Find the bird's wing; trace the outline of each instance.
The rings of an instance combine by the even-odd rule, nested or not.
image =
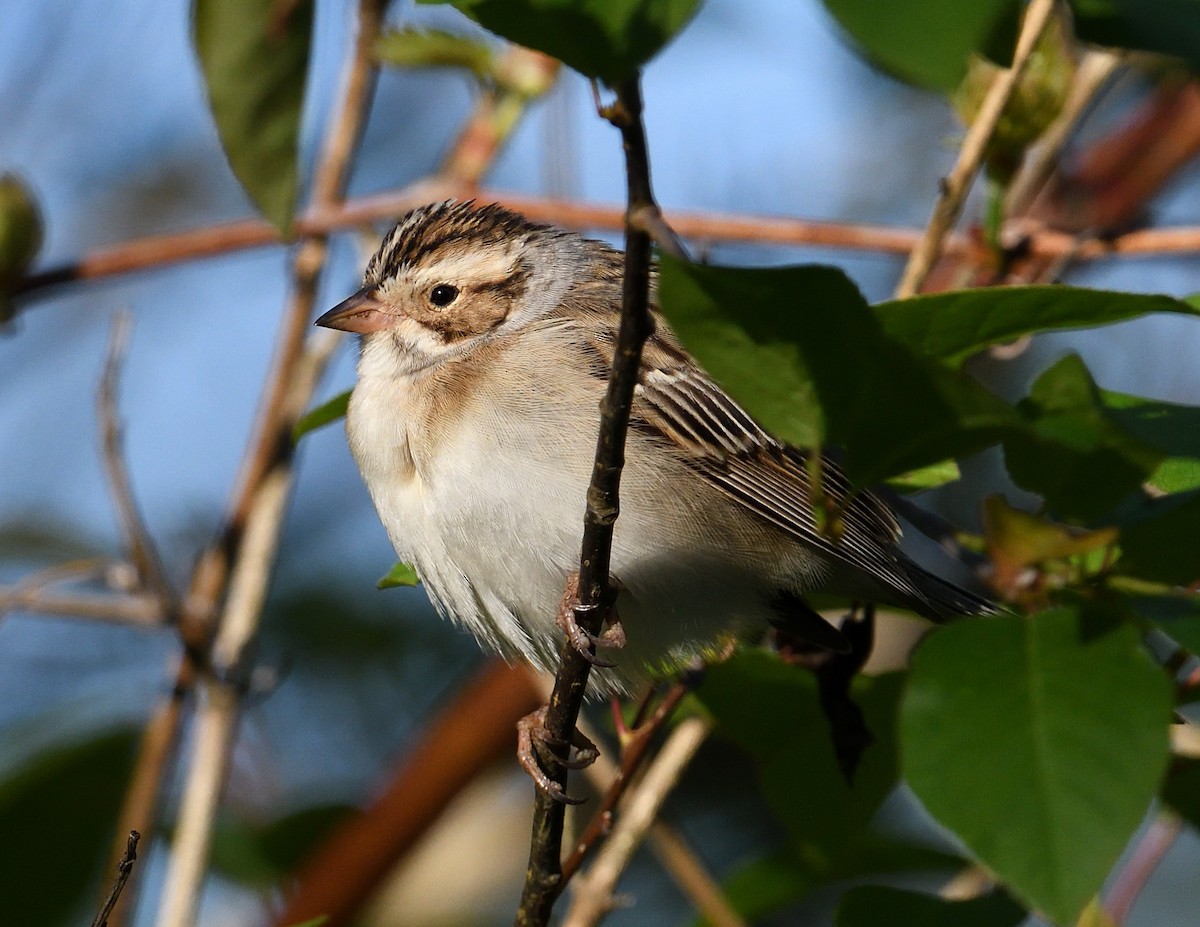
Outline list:
[[[921,598],[894,547],[901,530],[890,510],[873,494],[863,491],[852,494],[848,480],[832,460],[820,459],[821,487],[831,507],[842,507],[840,533],[836,539],[820,529],[814,517],[808,455],[773,438],[696,365],[681,348],[662,338],[662,328],[647,347],[631,418],[631,426],[672,446],[696,473],[731,498],[794,539],[852,567],[866,571],[904,594]]]

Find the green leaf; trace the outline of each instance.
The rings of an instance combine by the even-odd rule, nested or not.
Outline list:
[[[1083,361],[1076,355],[1069,355],[1045,371],[1032,386],[1028,397],[1017,406],[1030,427],[1005,438],[1005,459],[1009,473],[1019,485],[1043,496],[1049,509],[1056,514],[1089,519],[1107,512],[1141,485],[1162,459],[1161,453],[1126,433],[1111,420]]]
[[[12,174],[2,174],[0,178],[0,290],[6,289],[23,275],[40,248],[43,237],[43,226],[39,210],[32,194],[21,180]]]
[[[405,68],[440,67],[456,67],[465,69],[481,80],[489,79],[494,73],[494,55],[490,46],[480,41],[440,30],[425,31],[407,28],[388,30],[377,39],[374,50],[376,58],[381,64]]]
[[[1122,557],[1118,565],[1122,572],[1148,580],[1176,585],[1188,585],[1200,577],[1200,559],[1197,555],[1196,539],[1200,534],[1200,489],[1145,501],[1120,522]]]
[[[377,583],[377,588],[381,590],[401,586],[415,586],[419,584],[420,580],[413,566],[404,562],[397,562],[386,575],[380,578]]]
[[[1200,69],[1200,0],[1073,0],[1077,33],[1081,39],[1099,44],[1154,52],[1180,58],[1194,70]]]
[[[294,425],[292,431],[292,438],[293,444],[298,443],[303,436],[308,433],[343,418],[346,414],[352,390],[347,390],[305,413]]]
[[[1026,919],[1029,913],[1007,895],[999,891],[967,900],[947,900],[934,895],[880,886],[861,886],[850,889],[841,897],[835,921],[836,927],[945,927],[1015,927]]]
[[[298,143],[312,30],[313,0],[283,3],[272,0],[193,0],[193,38],[221,142],[232,169],[260,212],[286,236],[290,232],[298,181]]]
[[[834,755],[828,721],[821,710],[814,676],[764,651],[743,651],[707,671],[696,697],[717,722],[720,730],[753,758],[765,797],[790,834],[799,853],[811,862],[813,877],[828,878],[860,854],[869,822],[898,781],[894,728],[900,678],[895,675],[856,679],[852,694],[864,712],[874,740],[864,753],[852,786],[845,781]]]
[[[928,466],[900,474],[887,480],[888,486],[901,493],[913,493],[930,489],[958,480],[962,476],[957,462],[953,460],[944,460]]]
[[[1173,640],[1194,653],[1200,653],[1200,594],[1181,592],[1173,594],[1149,595],[1151,594],[1123,596],[1124,602],[1135,614],[1150,621]]]
[[[968,56],[973,52],[984,54],[997,47],[997,35],[1005,35],[1008,60],[998,62],[1006,65],[1010,59],[1015,37],[1014,23],[1020,6],[1016,0],[894,0],[885,4],[872,0],[824,0],[825,6],[869,60],[901,80],[927,88],[949,91],[956,87],[966,72]]]
[[[686,345],[710,373],[778,437],[801,446],[815,446],[827,440],[843,447],[845,468],[856,481],[866,484],[984,448],[1019,421],[1013,409],[966,375],[914,356],[906,347],[887,336],[854,284],[839,269],[817,266],[758,269],[720,268],[690,264],[664,256],[661,263],[660,294],[662,309]]]
[[[1148,482],[1162,492],[1173,493],[1200,488],[1200,408],[1147,399],[1142,397],[1102,390],[1099,395],[1109,411],[1108,415],[1121,429],[1167,456],[1148,478]]]
[[[699,7],[700,0],[451,0],[451,4],[486,28],[511,41],[547,53],[587,76],[597,78],[613,87],[650,59],[684,27]],[[420,0],[429,4],[439,0]]]
[[[1019,286],[998,288],[984,288],[928,295],[877,304],[874,309],[885,333],[902,342],[918,354],[958,364],[989,345],[1008,342],[1027,334],[1056,330],[1092,327],[1133,319],[1156,311],[1200,315],[1200,308],[1167,296],[1123,293],[1063,286]]]
[[[52,927],[77,923],[79,909],[100,897],[101,883],[112,876],[102,871],[113,844],[118,813],[132,765],[136,733],[126,728],[91,734],[87,739],[54,746],[40,751],[5,772],[0,781],[0,830],[9,848],[0,871],[0,898],[5,899],[5,922]],[[61,717],[50,721],[63,724]]]
[[[1142,651],[1136,630],[1105,615],[1062,607],[1026,618],[1009,615],[945,626],[930,636],[915,655],[900,720],[905,778],[932,815],[957,834],[973,853],[1019,896],[1060,923],[1071,923],[1098,889],[1148,809],[1168,757],[1167,723],[1171,706],[1171,684]]]

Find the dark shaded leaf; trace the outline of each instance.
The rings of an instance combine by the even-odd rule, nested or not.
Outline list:
[[[1161,492],[1174,493],[1200,488],[1200,407],[1181,405],[1125,394],[1101,390],[1101,398],[1108,410],[1108,417],[1124,431],[1166,455],[1147,480]]]
[[[863,710],[874,741],[863,754],[853,785],[849,785],[840,770],[832,748],[829,723],[820,708],[816,680],[810,673],[763,651],[747,651],[709,669],[696,696],[716,721],[720,730],[753,758],[765,797],[806,858],[824,861],[825,871],[812,874],[824,878],[859,852],[868,823],[897,782],[894,727],[900,680],[895,676],[856,679],[851,693]]]
[[[1166,296],[1124,293],[1063,286],[1023,286],[956,291],[880,303],[874,307],[884,332],[919,354],[957,364],[991,344],[1005,343],[1031,333],[1098,326],[1118,322],[1155,312],[1167,312],[1200,315],[1200,311],[1189,303]]]
[[[295,444],[306,434],[345,417],[352,390],[347,390],[305,413],[294,425],[292,431],[292,440]]]
[[[453,5],[484,27],[513,42],[547,53],[587,76],[598,78],[611,86],[628,76],[650,59],[682,29],[698,9],[700,0],[450,0]],[[427,4],[439,0],[420,0]]]
[[[932,814],[955,833],[1015,893],[1059,923],[1072,923],[1100,886],[1143,817],[1158,786],[1168,755],[1167,723],[1172,702],[1169,682],[1141,649],[1137,631],[1106,614],[1063,607],[1026,618],[1009,615],[945,626],[930,636],[915,655],[900,719],[905,779]]]
[[[5,899],[5,922],[53,927],[75,923],[79,909],[99,899],[105,862],[117,838],[114,831],[132,764],[136,733],[126,728],[92,735],[86,740],[50,747],[5,773],[0,782],[0,830],[9,849],[0,868],[0,898]]]
[[[271,0],[193,0],[193,38],[221,142],[234,173],[264,217],[286,235],[290,232],[298,182],[298,145],[312,28],[313,0],[300,0],[292,5]]]
[[[1004,57],[997,63],[1010,64],[1016,33],[1014,26],[1020,4],[1014,0],[976,0],[967,4],[956,0],[897,0],[888,4],[868,0],[824,0],[825,6],[867,58],[884,70],[907,82],[931,89],[950,91],[958,85],[966,71],[968,57],[972,52],[997,54],[1002,45]]]
[[[1200,556],[1197,551],[1196,539],[1200,536],[1200,489],[1144,502],[1120,521],[1122,557],[1118,565],[1122,572],[1148,580],[1176,585],[1187,585],[1200,577]]]
[[[1162,792],[1162,799],[1174,811],[1195,828],[1200,829],[1200,758],[1175,758],[1166,779]]]
[[[1072,0],[1077,33],[1081,39],[1103,45],[1154,52],[1180,58],[1194,70],[1200,69],[1200,0]]]
[[[1189,594],[1180,590],[1177,594],[1149,595],[1130,595],[1123,599],[1132,611],[1155,624],[1161,631],[1193,653],[1200,653],[1200,594],[1194,593]]]
[[[708,267],[662,258],[660,293],[663,310],[687,346],[708,371],[777,436],[800,446],[814,446],[827,440],[845,449],[844,465],[853,478],[865,484],[978,450],[998,440],[1005,429],[1019,424],[1015,411],[968,376],[917,357],[886,334],[855,286],[839,269],[819,266],[749,269]]]
[[[1043,496],[1049,509],[1056,514],[1086,519],[1100,516],[1137,489],[1162,460],[1161,453],[1126,433],[1111,420],[1087,369],[1080,357],[1070,354],[1044,372],[1031,387],[1029,396],[1016,407],[1030,427],[1005,438],[1005,459],[1009,473],[1018,484]]]
[[[836,927],[1013,927],[1025,920],[1029,913],[1001,890],[977,898],[951,901],[934,895],[880,886],[860,886],[846,891],[839,904],[835,921]]]

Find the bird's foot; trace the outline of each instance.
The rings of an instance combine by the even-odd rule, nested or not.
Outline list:
[[[518,737],[517,756],[519,764],[533,780],[537,788],[554,800],[567,804],[581,804],[584,799],[574,799],[567,795],[559,783],[549,777],[542,767],[542,759],[551,760],[569,769],[581,769],[593,763],[599,755],[599,750],[593,742],[576,729],[571,736],[570,745],[575,752],[565,758],[550,753],[552,748],[562,746],[562,742],[552,737],[546,727],[547,707],[543,707],[519,720],[517,725]]]
[[[578,573],[574,572],[569,576],[556,618],[556,622],[566,635],[577,652],[596,667],[610,668],[616,665],[596,656],[592,648],[623,648],[627,641],[623,626],[616,612],[615,605],[610,608],[607,627],[601,634],[594,634],[579,625],[576,618],[576,610],[586,610],[579,604],[578,589]],[[596,609],[601,606],[588,606],[587,609]]]

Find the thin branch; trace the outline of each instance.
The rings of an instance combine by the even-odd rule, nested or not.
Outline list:
[[[683,772],[711,731],[711,722],[698,716],[684,720],[675,728],[642,779],[629,794],[621,815],[592,866],[575,880],[574,901],[565,919],[565,927],[593,927],[615,906],[614,893],[618,880],[647,833],[667,797],[677,784]]]
[[[965,138],[956,163],[943,182],[942,190],[925,233],[917,247],[913,250],[896,291],[897,299],[915,295],[932,267],[944,239],[959,215],[971,184],[982,162],[989,142],[1005,108],[1014,93],[1038,40],[1052,17],[1056,0],[1032,0],[1026,12],[1011,67],[995,77]]]
[[[1160,814],[1150,825],[1137,844],[1129,860],[1118,873],[1104,903],[1105,910],[1115,924],[1120,925],[1125,923],[1139,894],[1182,831],[1183,825],[1178,816],[1171,814]]]
[[[211,660],[219,674],[205,680],[191,764],[186,777],[177,830],[157,922],[160,927],[191,927],[195,922],[212,837],[213,819],[228,769],[239,718],[244,678],[261,614],[292,482],[290,428],[309,400],[337,340],[324,334],[305,338],[326,253],[325,239],[311,236],[296,247],[292,271],[292,295],[279,336],[275,360],[260,405],[260,420],[246,456],[237,491],[219,541],[203,554],[194,574],[182,635],[186,651],[178,672],[177,685],[163,715],[177,730],[179,693],[194,685],[201,674],[194,652],[206,644],[215,606],[228,578],[229,594],[212,639]],[[327,208],[342,197],[352,156],[362,133],[377,75],[372,49],[383,19],[381,0],[359,0],[357,32],[337,116],[327,135],[314,178],[314,202]],[[165,760],[154,780],[160,784]]]
[[[638,726],[622,750],[620,764],[600,787],[603,797],[587,826],[583,830],[575,846],[562,865],[562,877],[564,884],[571,878],[600,839],[607,833],[617,806],[645,759],[656,736],[673,714],[678,705],[693,688],[690,678],[675,684],[663,699],[649,720]]]
[[[301,236],[329,234],[372,223],[393,221],[413,207],[452,197],[500,203],[535,220],[578,230],[621,230],[624,212],[616,207],[484,189],[431,177],[391,192],[351,200],[334,207],[315,207],[293,225]],[[29,300],[63,284],[97,280],[160,268],[176,263],[283,244],[273,226],[258,220],[246,220],[189,231],[149,237],[98,249],[74,263],[35,273],[23,279],[14,293]],[[923,238],[917,229],[758,215],[670,211],[663,214],[679,237],[693,241],[761,244],[901,254],[910,254]],[[1138,230],[1080,247],[1074,257],[1076,261],[1200,252],[1200,227],[1185,226]],[[1074,235],[1032,227],[1023,231],[1032,255],[1053,257],[1077,250]],[[954,254],[968,251],[974,246],[964,234],[947,234],[942,251]]]
[[[131,831],[128,836],[125,849],[117,866],[117,875],[107,898],[100,911],[92,922],[92,927],[108,927],[110,916],[120,897],[133,869],[133,865],[137,858],[137,847],[140,840],[140,833],[136,831]]]
[[[619,510],[619,484],[624,462],[625,437],[641,361],[642,346],[653,328],[648,306],[651,259],[650,236],[627,221],[621,319],[611,373],[602,406],[594,470],[588,491],[578,583],[576,619],[580,626],[596,634],[611,611],[612,598],[609,575],[613,529]],[[564,805],[540,789],[536,792],[530,856],[523,896],[515,918],[518,927],[545,925],[563,883],[560,863],[564,815]],[[650,184],[648,155],[642,117],[640,77],[636,74],[620,83],[610,119],[622,134],[626,158],[627,198],[630,216],[639,209],[656,209]],[[584,696],[591,664],[565,639],[545,722],[551,742],[569,744]],[[560,762],[548,762],[547,775],[565,789],[567,770]]]
[[[137,571],[141,585],[157,597],[162,615],[171,618],[177,614],[177,598],[165,573],[157,547],[142,518],[136,503],[124,458],[123,431],[118,412],[117,393],[132,318],[127,310],[115,313],[103,373],[97,395],[97,408],[100,425],[104,467],[130,558]]]
[[[50,593],[28,590],[19,585],[0,586],[0,616],[12,611],[19,611],[50,616],[153,628],[164,626],[164,619],[158,600],[152,596],[140,594],[120,595],[108,595],[92,593]]]
[[[706,868],[681,833],[660,819],[655,819],[648,830],[647,841],[650,847],[682,893],[689,899],[696,911],[715,927],[745,927],[745,923],[724,894],[716,880]],[[585,774],[599,793],[610,793],[624,766],[624,755],[621,768],[601,754],[593,763],[585,769]],[[602,819],[606,822],[604,833],[611,832],[612,812],[608,811],[593,817],[593,823]],[[580,731],[595,743],[600,741],[581,720]],[[564,874],[570,862],[570,858],[564,864]],[[580,852],[581,842],[572,858]]]

